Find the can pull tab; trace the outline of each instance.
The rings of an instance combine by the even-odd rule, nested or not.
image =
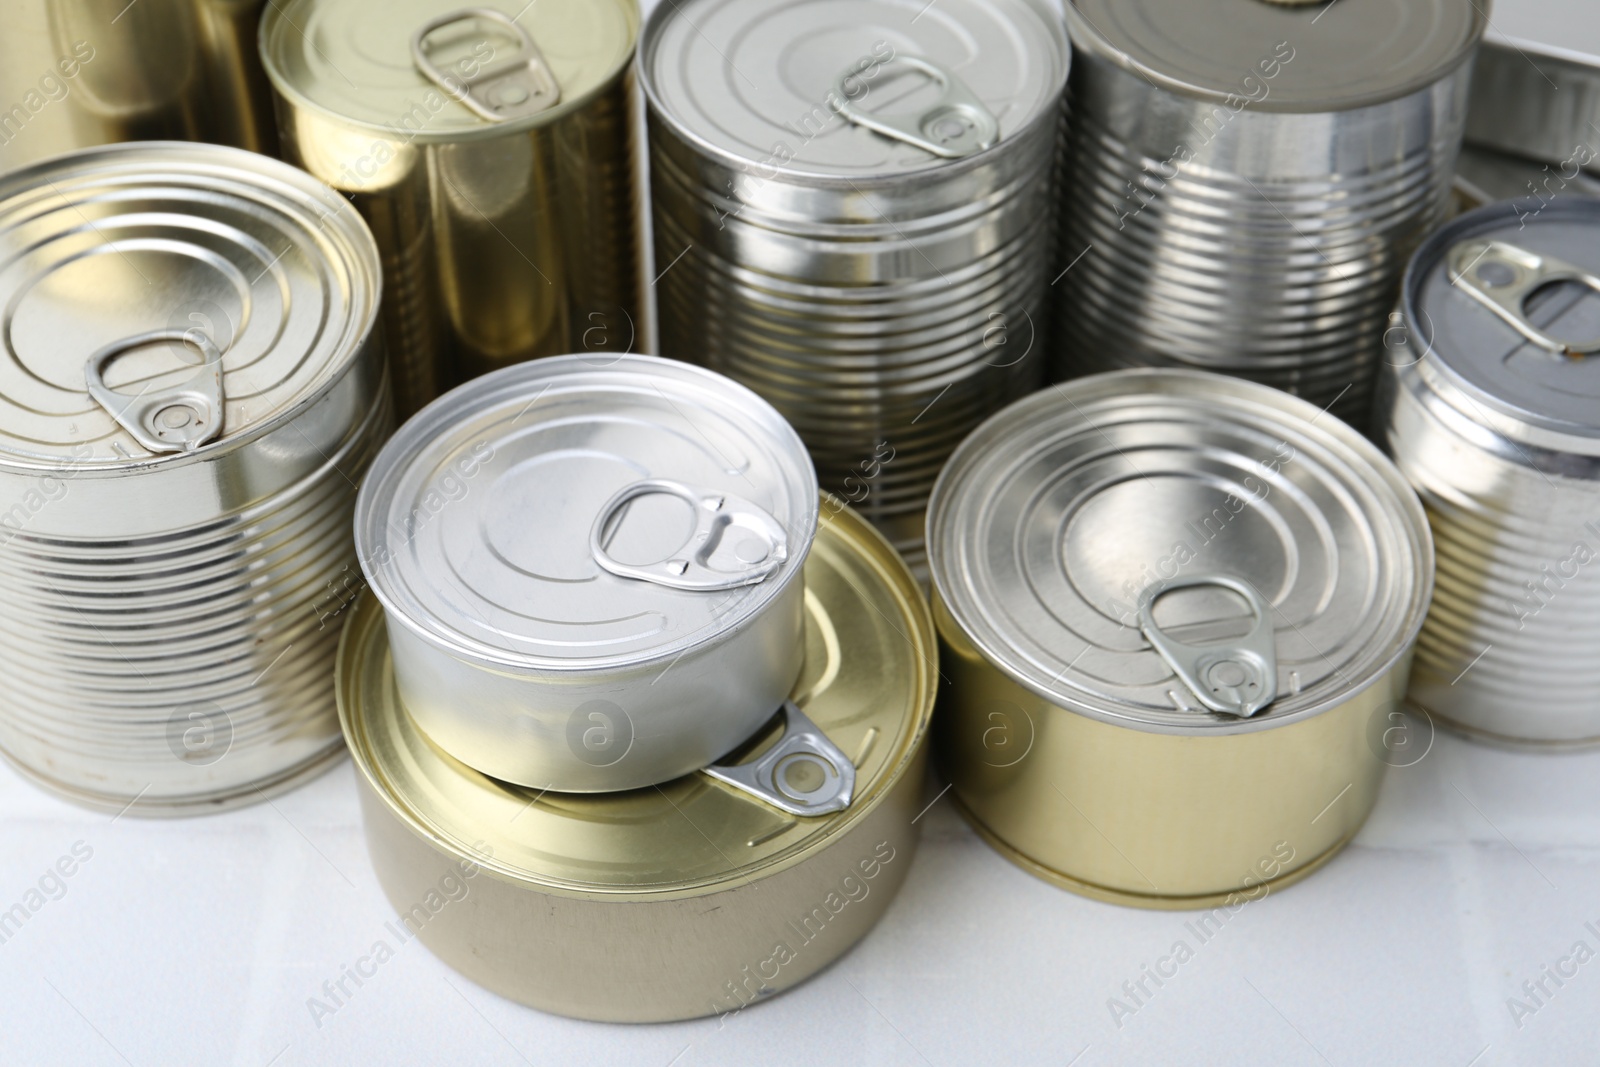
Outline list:
[[[963,158],[994,145],[999,137],[999,121],[957,75],[940,65],[921,57],[899,56],[884,61],[883,66],[899,64],[927,75],[939,85],[942,95],[932,106],[919,113],[893,116],[869,113],[853,104],[848,82],[860,76],[856,70],[847,71],[836,79],[833,88],[836,100],[843,101],[837,112],[851,123],[914,146],[942,158]]]
[[[550,67],[526,30],[512,18],[499,10],[485,7],[465,7],[432,19],[418,29],[411,39],[412,57],[417,70],[479,116],[493,122],[512,120],[544,112],[560,101],[561,91]],[[457,75],[441,69],[431,58],[427,46],[427,39],[442,28],[478,18],[492,22],[518,43],[517,51],[507,59],[472,74]]]
[[[758,584],[777,571],[787,558],[787,536],[781,525],[766,510],[736,495],[662,479],[646,479],[623,487],[604,505],[591,530],[590,550],[597,563],[610,573],[681,590],[711,592]],[[666,560],[644,565],[627,564],[613,558],[606,548],[621,509],[635,498],[657,493],[675,496],[693,507],[696,523],[692,537]],[[711,566],[710,561],[717,549],[734,537],[733,554],[742,567],[732,571]]]
[[[706,774],[795,816],[814,816],[845,810],[851,804],[856,774],[854,763],[790,700],[780,708],[785,720],[783,735],[759,758],[746,764],[714,764],[704,769]]]
[[[1194,575],[1155,583],[1141,598],[1139,609],[1140,630],[1153,647],[1205,707],[1214,712],[1241,717],[1253,717],[1277,697],[1277,673],[1275,632],[1270,620],[1268,605],[1250,584],[1229,575]],[[1235,643],[1199,646],[1179,642],[1162,631],[1153,620],[1153,602],[1168,591],[1194,586],[1216,586],[1230,590],[1245,599],[1255,616],[1251,631]]]
[[[1551,336],[1528,318],[1525,305],[1534,292],[1553,283],[1564,281],[1577,282],[1600,294],[1600,277],[1565,261],[1498,240],[1473,239],[1461,242],[1452,247],[1448,259],[1448,273],[1451,280],[1533,343],[1551,352],[1568,357],[1579,357],[1600,351],[1600,338],[1582,342],[1565,341]]]
[[[167,329],[131,336],[106,346],[90,356],[85,365],[86,386],[91,397],[146,450],[158,453],[191,451],[214,438],[221,432],[224,413],[222,354],[210,338],[198,330]],[[184,342],[198,349],[203,357],[199,371],[188,380],[171,388],[128,395],[114,391],[103,381],[105,368],[124,352],[161,341]]]

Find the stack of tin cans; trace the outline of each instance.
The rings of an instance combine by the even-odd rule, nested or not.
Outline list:
[[[1041,383],[1044,299],[1050,276],[1056,128],[1069,57],[1058,20],[1026,0],[953,0],[916,13],[888,0],[843,5],[832,0],[699,0],[659,5],[646,29],[639,70],[647,93],[661,351],[716,369],[757,390],[793,423],[812,451],[824,488],[864,511],[913,562],[920,561],[923,512],[933,481],[950,450],[983,418]]]

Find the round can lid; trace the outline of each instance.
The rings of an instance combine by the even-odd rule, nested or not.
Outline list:
[[[1600,436],[1600,211],[1600,201],[1568,195],[1531,210],[1521,201],[1492,203],[1460,217],[1432,235],[1412,258],[1403,287],[1405,317],[1415,346],[1473,400],[1512,418],[1557,432],[1588,438]]]
[[[375,324],[381,270],[371,234],[345,200],[297,168],[243,150],[188,143],[142,142],[96,148],[52,159],[0,178],[0,464],[33,467],[121,468],[209,454],[255,436],[329,386],[354,358]]]
[[[542,793],[489,778],[459,763],[432,744],[408,716],[396,692],[382,613],[370,597],[357,607],[340,649],[338,693],[341,717],[356,764],[387,804],[418,832],[514,880],[550,889],[613,895],[690,893],[726,887],[803,860],[856,825],[907,772],[924,737],[932,710],[937,653],[928,612],[909,574],[888,545],[858,517],[845,510],[822,520],[806,569],[806,665],[794,693],[795,704],[856,764],[856,785],[851,806],[833,814],[797,819],[698,772],[645,790],[585,795]]]
[[[962,444],[939,479],[930,506],[928,541],[933,583],[947,610],[985,657],[1018,682],[1058,705],[1107,722],[1162,732],[1227,733],[1271,727],[1328,709],[1376,678],[1406,650],[1419,630],[1431,590],[1432,552],[1424,514],[1396,469],[1376,448],[1331,415],[1269,387],[1201,372],[1138,369],[1092,376],[1046,389],[990,418]],[[1190,648],[1251,647],[1252,622],[1264,622],[1265,687],[1276,697],[1248,716],[1209,710],[1200,691],[1141,628],[1141,612],[1155,593],[1152,616],[1161,634]]]
[[[638,7],[630,0],[520,0],[497,7],[467,6],[451,0],[285,0],[268,4],[261,29],[261,52],[267,73],[278,91],[299,105],[367,129],[386,139],[422,144],[492,136],[549,123],[576,109],[609,83],[631,60],[638,30]],[[414,51],[413,38],[426,29],[421,52],[436,73],[430,77]],[[490,109],[493,119],[474,109],[474,101]],[[484,78],[474,90],[468,83]]]
[[[1087,45],[1153,81],[1189,95],[1246,101],[1253,110],[1295,112],[1342,110],[1382,102],[1430,85],[1471,56],[1487,21],[1477,0],[1334,0],[1330,3],[1280,0],[1066,0],[1075,44]]]
[[[432,403],[401,428],[380,453],[360,490],[356,519],[357,552],[375,592],[392,614],[430,641],[478,661],[520,669],[603,669],[668,659],[755,615],[799,574],[818,522],[818,486],[810,459],[796,433],[768,403],[728,378],[684,363],[645,356],[550,356],[474,379]],[[622,499],[631,486],[649,489],[633,500]],[[700,580],[702,589],[668,585]],[[744,578],[753,583],[710,588]]]
[[[908,140],[852,121],[839,111],[842,103],[878,120],[910,120],[926,137],[941,138],[950,122],[946,105],[953,101],[987,113],[996,123],[992,143],[999,144],[1040,118],[1052,122],[1071,56],[1058,20],[1026,0],[946,0],[926,5],[898,0],[688,0],[660,5],[646,26],[640,77],[656,108],[690,138],[766,177],[781,173],[841,178],[882,177],[929,169],[952,161]],[[940,77],[952,78],[952,88],[941,90]]]

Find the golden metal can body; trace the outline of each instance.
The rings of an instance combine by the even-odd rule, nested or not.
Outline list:
[[[789,816],[700,773],[636,791],[582,796],[512,786],[478,774],[445,755],[421,735],[397,698],[380,606],[369,597],[355,613],[342,642],[338,685],[342,720],[360,775],[370,854],[406,936],[416,936],[444,961],[492,991],[546,1011],[595,1020],[646,1022],[731,1013],[804,980],[843,954],[876,923],[903,882],[912,860],[936,670],[934,628],[913,579],[887,543],[851,511],[824,507],[824,519],[806,566],[806,665],[792,699],[856,763],[856,795],[845,811],[811,818]],[[762,736],[744,754],[760,754]]]

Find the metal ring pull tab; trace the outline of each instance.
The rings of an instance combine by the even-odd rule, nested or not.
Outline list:
[[[525,29],[511,17],[498,10],[485,7],[467,7],[433,18],[417,30],[411,40],[412,58],[418,71],[480,117],[496,122],[518,119],[546,111],[560,101],[561,90],[547,62]],[[518,49],[509,59],[473,74],[458,76],[439,68],[430,57],[425,39],[442,28],[473,19],[483,19],[494,23],[518,42]]]
[[[781,710],[785,720],[783,735],[759,758],[743,765],[715,764],[705,768],[705,774],[795,816],[814,816],[845,810],[851,804],[856,774],[854,763],[791,701],[786,701]]]
[[[590,532],[590,551],[598,564],[612,574],[682,590],[711,592],[758,584],[777,571],[787,559],[787,536],[779,522],[758,505],[735,495],[661,479],[646,479],[623,487],[603,506]],[[695,509],[696,527],[688,541],[665,561],[643,565],[624,564],[611,556],[605,547],[621,509],[634,499],[650,494],[665,494],[679,498]],[[732,571],[711,566],[710,559],[736,532],[743,535],[733,547],[735,558],[744,566]]]
[[[1276,634],[1271,623],[1268,605],[1250,584],[1232,576],[1218,574],[1179,578],[1156,583],[1142,595],[1139,607],[1139,626],[1146,639],[1205,707],[1214,712],[1241,717],[1252,717],[1270,704],[1277,696]],[[1255,616],[1251,631],[1236,642],[1203,646],[1190,645],[1173,639],[1159,628],[1153,618],[1154,601],[1169,591],[1196,586],[1214,586],[1228,589],[1245,599]]]
[[[999,121],[959,77],[942,66],[922,57],[900,56],[884,62],[883,66],[898,63],[927,75],[939,85],[942,95],[932,106],[917,114],[891,116],[868,113],[852,104],[847,82],[860,76],[854,69],[837,77],[833,87],[835,96],[842,103],[837,112],[850,122],[944,158],[962,158],[995,145],[999,136]]]
[[[125,338],[96,351],[85,363],[85,377],[88,394],[147,451],[161,453],[192,451],[220,434],[224,417],[222,354],[210,338],[198,330],[159,330]],[[200,351],[203,360],[199,371],[187,381],[168,389],[131,395],[114,391],[104,382],[104,368],[125,351],[163,341],[187,343]]]
[[[1579,357],[1600,351],[1600,337],[1583,343],[1556,339],[1527,318],[1525,304],[1534,292],[1550,284],[1563,281],[1577,282],[1600,294],[1600,277],[1575,265],[1498,240],[1473,239],[1455,244],[1448,255],[1449,279],[1535,344],[1553,353],[1571,357]]]

